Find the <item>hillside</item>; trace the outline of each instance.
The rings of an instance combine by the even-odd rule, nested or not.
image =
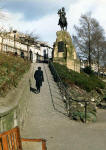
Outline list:
[[[96,121],[96,115],[97,107],[101,107],[104,102],[105,107],[106,105],[106,99],[105,101],[106,93],[106,83],[104,82],[96,76],[94,74],[90,75],[87,74],[83,72],[79,73],[69,69],[63,65],[57,63],[53,63],[54,66],[61,79],[63,83],[66,88],[70,93],[71,98],[78,101],[82,100],[83,101],[88,101],[87,106],[87,120],[92,121]],[[79,102],[71,101],[70,116],[71,118],[76,120],[80,120],[84,121],[85,111],[84,113],[85,109],[84,103]],[[54,78],[55,80],[55,77]]]
[[[0,96],[5,96],[8,91],[13,87],[16,87],[18,83],[18,82],[22,77],[23,74],[29,70],[30,66],[30,62],[26,61],[23,59],[22,58],[9,55],[8,55],[1,53],[0,54]]]

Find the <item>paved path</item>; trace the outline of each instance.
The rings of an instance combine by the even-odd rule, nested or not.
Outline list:
[[[61,100],[61,95],[60,97],[58,88],[53,80],[48,67],[47,68],[47,64],[43,64],[39,63],[41,64],[35,64],[34,69],[35,70],[39,66],[41,66],[44,73],[44,82],[40,94],[36,94],[32,92],[31,93],[31,97],[30,101],[29,110],[30,110],[24,123],[24,127],[21,130],[21,136],[23,137],[36,138],[43,138],[47,140],[47,149],[50,150],[106,150],[106,120],[104,121],[101,119],[100,121],[99,119],[102,112],[98,113],[100,114],[97,123],[93,123],[87,124],[79,123],[71,120],[64,115],[66,112],[64,109],[64,105]],[[31,80],[32,84],[33,89],[35,86],[35,82],[33,78],[33,76]]]

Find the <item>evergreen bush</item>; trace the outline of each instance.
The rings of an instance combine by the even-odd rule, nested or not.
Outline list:
[[[65,66],[57,63],[53,63],[55,68],[57,71],[63,82],[64,83],[68,85],[70,84],[74,84],[87,91],[88,92],[97,88],[104,89],[105,87],[105,83],[96,76],[93,74],[87,75],[89,74],[84,73],[80,72],[82,73],[79,73],[69,69]]]

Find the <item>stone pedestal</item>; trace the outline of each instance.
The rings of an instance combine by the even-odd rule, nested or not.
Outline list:
[[[66,67],[75,71],[80,72],[80,61],[77,56],[76,51],[72,43],[72,40],[70,34],[66,31],[57,31],[56,36],[57,34],[56,42],[54,44],[54,57],[53,61],[68,66]]]

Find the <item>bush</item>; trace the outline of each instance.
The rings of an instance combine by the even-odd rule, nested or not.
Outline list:
[[[105,83],[96,76],[91,74],[90,76],[84,73],[79,73],[69,69],[65,66],[57,63],[53,63],[55,68],[57,71],[60,77],[65,85],[70,86],[70,84],[74,84],[87,91],[90,92],[90,91],[95,89],[98,88],[104,89],[105,87]]]
[[[82,120],[80,121],[85,122],[85,113],[84,112],[80,112],[76,111],[77,112],[73,112],[72,117],[73,120],[77,120],[79,121]],[[88,112],[86,117],[86,121],[96,122],[96,115],[92,113]]]
[[[94,73],[90,66],[88,66],[84,68],[84,72],[90,75],[93,74],[94,74]]]

